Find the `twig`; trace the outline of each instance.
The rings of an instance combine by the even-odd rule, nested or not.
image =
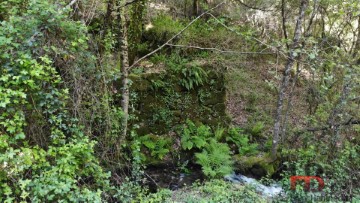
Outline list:
[[[269,52],[243,52],[231,50],[223,50],[216,48],[201,47],[197,46],[189,45],[179,45],[169,44],[165,44],[168,46],[174,47],[187,48],[191,48],[203,50],[207,50],[214,51],[222,53],[226,53],[243,54],[265,54],[263,55],[271,54],[275,54],[277,53]]]
[[[259,10],[265,12],[270,12],[274,11],[274,10],[262,8],[254,7],[256,6],[251,6],[245,3],[240,0],[236,0],[234,1],[238,2],[242,5],[248,8],[255,10]]]
[[[131,5],[140,1],[141,0],[134,0],[130,2],[126,2],[123,6],[118,7],[121,8]]]
[[[330,129],[337,128],[341,126],[355,125],[360,124],[360,120],[353,120],[353,118],[352,118],[347,121],[342,123],[336,123],[338,124],[324,126],[318,127],[307,128],[294,133],[298,135],[307,132],[311,132],[324,131]]]
[[[155,180],[149,175],[145,172],[144,171],[145,176],[147,176],[154,184],[155,182],[155,184],[159,189],[159,186]]]
[[[276,47],[272,45],[267,44],[264,42],[256,38],[251,36],[252,39],[257,42],[274,51],[278,53],[286,59],[289,59],[288,53],[283,51],[280,48],[282,47]],[[243,37],[247,37],[247,36],[239,32],[234,29],[229,27],[222,22],[216,17],[212,14],[210,13],[206,13],[209,15],[213,18],[221,25],[225,28],[234,33]],[[294,59],[294,61],[300,62],[306,65],[312,66],[313,65],[306,62],[307,61],[302,61],[298,59]],[[319,61],[322,59],[318,58],[318,62]]]
[[[275,51],[277,51],[286,58],[288,58],[287,54],[283,52],[278,48],[280,47],[277,47],[267,44],[264,42],[254,37],[250,37],[253,39],[257,42]],[[236,33],[238,35],[245,37],[247,37],[242,34],[243,33],[240,33],[234,29],[229,27],[222,22],[216,17],[212,14],[210,13],[206,13],[209,15],[213,18],[221,25],[225,28],[232,32]]]
[[[78,1],[76,0],[72,0],[65,8],[71,7],[73,5]]]
[[[224,1],[218,4],[214,7],[204,12],[191,21],[191,22],[180,31],[172,37],[166,42],[156,49],[142,57],[133,63],[129,68],[130,69],[134,67],[136,65],[143,60],[156,53],[162,49],[173,40],[180,35],[186,30],[194,23],[199,19],[206,14],[207,14],[211,11],[214,10],[219,7],[226,2]]]

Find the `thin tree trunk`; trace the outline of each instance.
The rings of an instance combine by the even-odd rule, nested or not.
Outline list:
[[[184,3],[184,16],[187,17],[188,17],[187,6],[187,4],[188,0],[185,0]]]
[[[337,120],[341,120],[341,116],[339,116],[343,110],[344,106],[345,106],[351,89],[350,86],[350,82],[346,81],[345,80],[339,101],[335,104],[331,114],[330,114],[327,122],[328,126],[332,126],[330,128],[332,132],[333,136],[333,138],[332,143],[335,150],[338,140],[341,146],[342,141],[339,137],[339,131],[341,126],[337,126],[336,123]]]
[[[198,0],[193,0],[193,6],[192,15],[193,17],[198,15]]]
[[[121,67],[121,75],[122,75],[121,79],[122,87],[122,97],[121,106],[124,114],[122,123],[123,131],[122,136],[123,134],[123,138],[127,136],[128,117],[129,117],[128,113],[129,105],[129,94],[128,79],[129,63],[128,42],[126,19],[126,8],[121,8],[120,12],[121,34],[121,49],[120,53]],[[125,0],[124,3],[126,3]],[[122,5],[124,4],[119,4]]]
[[[301,71],[299,62],[297,62],[297,65],[295,77],[294,77],[291,89],[289,95],[287,106],[286,111],[285,109],[285,114],[283,124],[282,134],[281,136],[283,141],[286,136],[287,127],[288,121],[288,117],[290,112],[292,108],[292,99],[295,93],[295,91],[297,80]]]
[[[358,22],[357,33],[357,37],[354,47],[352,56],[355,58],[358,54],[359,51],[358,51],[360,47],[360,14],[358,17]]]
[[[104,30],[103,34],[101,35],[101,39],[104,40],[109,32],[109,29],[111,33],[112,31],[112,20],[113,20],[111,16],[112,10],[114,6],[114,1],[112,0],[108,0],[107,3],[106,14],[104,20],[104,26],[103,30]],[[101,48],[100,53],[103,53],[105,49],[104,45],[101,45]]]
[[[282,0],[281,10],[282,20],[282,27],[283,33],[285,40],[289,39],[288,38],[288,36],[286,26],[286,19],[285,6],[286,8],[285,0]],[[287,49],[289,49],[289,45],[287,41],[286,41],[286,45]]]
[[[293,42],[290,48],[287,62],[285,66],[285,69],[281,85],[279,91],[279,95],[277,105],[273,135],[273,138],[271,155],[273,159],[276,159],[277,155],[277,151],[279,143],[279,137],[281,130],[281,125],[283,106],[285,96],[285,92],[288,86],[289,80],[289,75],[295,61],[296,56],[297,56],[295,51],[299,46],[300,39],[301,35],[302,26],[302,22],[304,18],[306,9],[308,4],[308,0],[302,0],[301,2],[298,19],[297,20]]]
[[[292,98],[293,98],[296,86],[297,80],[301,71],[299,62],[297,62],[297,67],[296,72],[290,91],[287,104],[287,108],[285,111],[285,115],[283,121],[282,138],[283,141],[286,134],[287,128],[288,116],[292,108]],[[305,45],[306,40],[310,35],[310,30],[312,26],[314,19],[318,10],[318,0],[314,0],[314,5],[313,10],[311,16],[309,20],[309,23],[306,29],[304,36],[305,36],[305,40],[302,43],[302,48],[304,48],[306,44]]]

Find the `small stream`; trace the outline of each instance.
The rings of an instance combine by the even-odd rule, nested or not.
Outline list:
[[[201,169],[194,167],[190,169],[191,173],[184,173],[173,167],[166,166],[168,167],[151,167],[145,170],[146,181],[145,185],[148,185],[151,192],[156,192],[160,188],[167,188],[171,190],[177,190],[181,188],[187,186],[191,186],[195,182],[203,182],[205,178],[201,171]],[[280,194],[284,191],[279,184],[275,184],[268,186],[262,184],[254,178],[249,177],[239,174],[235,174],[224,175],[224,179],[235,184],[249,185],[253,186],[258,193],[264,196],[269,197],[273,197]]]
[[[225,175],[224,179],[234,183],[237,184],[252,185],[256,190],[256,191],[264,196],[270,197],[274,197],[280,195],[283,191],[282,187],[278,184],[273,184],[269,186],[264,185],[260,183],[255,179],[254,178],[250,178],[240,174],[236,175],[237,174],[233,174],[229,175]]]
[[[145,170],[146,184],[147,185],[148,185],[151,192],[155,192],[160,188],[167,188],[171,190],[176,190],[186,186],[190,186],[196,181],[200,182],[204,181],[205,177],[203,175],[201,171],[201,169],[195,168],[191,168],[189,173],[185,173],[176,168],[167,166],[168,167],[150,167]]]

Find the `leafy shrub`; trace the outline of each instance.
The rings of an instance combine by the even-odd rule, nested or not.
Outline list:
[[[157,91],[158,90],[161,88],[165,87],[166,85],[167,84],[163,81],[159,79],[157,80],[151,80],[151,87],[152,89]]]
[[[0,190],[0,201],[26,201],[37,202],[62,200],[75,202],[80,201],[101,201],[102,188],[106,185],[107,176],[98,164],[93,152],[94,142],[89,141],[81,132],[75,121],[69,118],[65,106],[68,94],[66,89],[56,88],[61,81],[54,68],[50,66],[51,61],[44,56],[39,63],[25,55],[15,61],[6,69],[1,69],[2,75],[0,82],[0,141],[0,161],[1,165],[0,180],[1,185]],[[25,113],[29,109],[39,109],[37,113],[46,118],[36,121],[45,124],[49,127],[49,142],[46,150],[37,146],[29,146],[25,129],[28,119],[35,115]],[[93,185],[97,189],[92,189],[91,185],[87,186],[81,180],[93,179]]]
[[[155,193],[150,193],[148,189],[149,188],[144,187],[133,181],[131,181],[127,178],[122,184],[121,186],[116,188],[113,197],[116,198],[116,202],[129,203],[137,202],[142,203],[157,203],[164,202],[171,197],[171,191],[167,189],[162,189]]]
[[[54,4],[50,1],[22,1],[26,9],[23,13],[18,4],[8,11],[11,17],[0,23],[0,47],[2,51],[0,55],[0,202],[56,202],[60,201],[69,202],[101,202],[103,193],[108,189],[108,174],[103,172],[94,154],[94,147],[96,143],[83,134],[82,128],[68,111],[69,93],[68,89],[64,88],[64,83],[47,53],[51,54],[46,45],[42,46],[45,34],[39,29],[43,26],[47,33],[46,36],[57,33],[57,37],[62,39],[63,46],[68,45],[63,51],[64,60],[69,58],[69,50],[76,51],[79,46],[86,46],[85,26],[71,20],[67,19],[68,13],[65,9],[59,12],[59,5]],[[65,3],[59,0],[59,4]],[[53,51],[58,48],[52,47]],[[1,5],[11,2],[7,1]]]
[[[146,35],[147,40],[151,42],[153,46],[161,45],[163,44],[172,37],[180,31],[184,26],[180,21],[172,19],[172,17],[165,14],[163,14],[156,16],[152,21],[152,28],[151,28],[145,32],[145,37]]]
[[[299,183],[295,191],[289,190],[286,191],[288,200],[293,202],[302,201],[300,202],[311,201],[349,201],[358,199],[360,196],[360,192],[358,180],[360,177],[358,171],[360,167],[360,148],[348,142],[347,142],[342,150],[334,157],[327,157],[318,153],[318,148],[311,146],[310,147],[296,150],[290,150],[286,153],[293,151],[296,156],[293,161],[286,162],[287,169],[283,175],[283,188],[290,188],[289,177],[296,175],[302,175],[319,176],[325,181],[325,187],[322,193],[313,193],[305,192]],[[314,184],[312,187],[316,187]]]
[[[255,190],[252,188],[240,185],[235,185],[232,183],[226,182],[222,180],[215,179],[201,184],[196,183],[189,187],[172,192],[171,198],[167,198],[164,202],[172,202],[203,203],[207,202],[212,203],[218,202],[225,203],[241,202],[246,203],[250,203],[254,202],[261,203],[267,202],[266,199],[257,194]]]
[[[199,20],[193,24],[185,31],[180,39],[179,44],[188,45],[192,45],[202,47],[211,47],[218,48],[223,50],[227,50],[237,49],[235,50],[243,49],[245,44],[247,45],[253,42],[249,41],[245,43],[245,39],[243,36],[239,37],[239,35],[234,32],[229,31],[228,29],[219,24],[214,20],[208,19],[210,20]],[[198,53],[202,50],[188,49],[189,55],[195,54],[194,52]],[[238,25],[236,28],[234,27],[231,29],[238,29]]]

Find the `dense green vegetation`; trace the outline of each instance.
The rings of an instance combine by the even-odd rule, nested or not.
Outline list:
[[[206,0],[134,0],[1,0],[0,5],[0,202],[320,202],[360,202],[360,115],[359,111],[360,99],[360,2],[356,0],[236,0],[232,1]],[[250,185],[227,182],[222,177],[235,172],[256,178],[266,186],[278,181],[284,191],[281,195],[273,197],[266,196]],[[307,191],[299,183],[295,190],[290,189],[289,176],[320,176],[326,182],[323,192]],[[188,182],[183,180],[195,176]],[[317,188],[313,182],[310,188]]]

